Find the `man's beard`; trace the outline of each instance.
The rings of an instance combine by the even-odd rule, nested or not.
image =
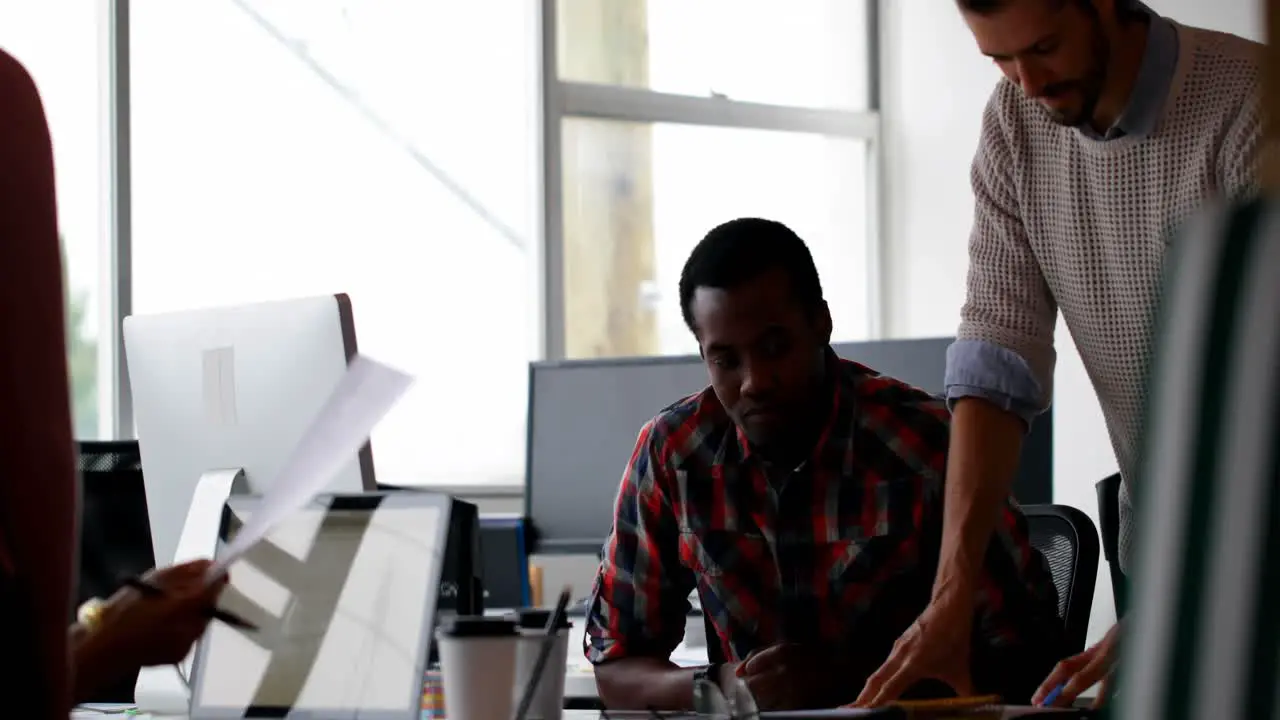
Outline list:
[[[1040,104],[1050,119],[1063,126],[1077,127],[1090,121],[1094,114],[1104,86],[1111,54],[1110,43],[1097,20],[1095,20],[1091,53],[1091,66],[1088,72],[1081,78],[1059,84],[1060,92],[1077,92],[1081,100],[1079,106],[1062,110],[1055,109],[1043,103]],[[1049,94],[1053,94],[1051,87]]]

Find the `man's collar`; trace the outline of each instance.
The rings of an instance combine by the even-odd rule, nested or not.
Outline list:
[[[1164,109],[1176,70],[1179,50],[1179,40],[1176,26],[1169,19],[1162,17],[1140,2],[1137,9],[1149,16],[1148,36],[1138,73],[1126,107],[1115,123],[1104,135],[1094,130],[1086,123],[1077,128],[1086,136],[1096,140],[1110,140],[1126,136],[1145,138],[1154,133]]]

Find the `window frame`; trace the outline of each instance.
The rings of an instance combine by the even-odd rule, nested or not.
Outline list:
[[[542,360],[566,359],[562,123],[566,117],[796,132],[863,140],[867,147],[866,277],[855,279],[863,283],[867,297],[868,340],[881,338],[884,325],[884,303],[882,286],[884,247],[882,227],[883,143],[880,88],[881,65],[880,0],[865,0],[867,16],[867,110],[859,111],[797,106],[785,106],[712,97],[687,96],[638,88],[561,80],[558,73],[557,0],[540,0],[538,31],[540,35],[539,70],[541,125],[539,129],[541,170],[540,237],[535,258],[538,316],[537,339]]]
[[[564,261],[562,120],[572,117],[797,132],[863,140],[867,146],[866,276],[852,280],[863,283],[867,297],[868,340],[882,337],[884,328],[883,137],[880,83],[882,63],[880,24],[882,0],[865,0],[867,16],[867,109],[859,111],[777,105],[715,97],[696,97],[636,88],[560,80],[558,72],[556,0],[540,0],[535,22],[538,39],[536,64],[540,126],[537,133],[539,165],[538,239],[533,248],[536,359],[561,361],[566,355]],[[130,61],[130,0],[109,0],[102,7],[102,80],[101,113],[104,118],[105,149],[100,162],[105,191],[102,207],[106,232],[102,248],[99,372],[100,436],[108,438],[134,437],[133,410],[123,343],[122,322],[132,311],[132,229]]]
[[[101,270],[103,284],[99,355],[99,407],[108,409],[99,413],[100,436],[112,439],[135,438],[133,406],[125,357],[122,320],[132,313],[132,238],[130,56],[130,0],[109,0],[101,9],[102,67],[100,114],[104,118],[105,150],[100,162],[105,197],[102,209],[106,236],[103,240]]]

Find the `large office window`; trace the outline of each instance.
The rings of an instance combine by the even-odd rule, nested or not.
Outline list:
[[[417,483],[515,483],[523,474],[528,362],[534,350],[537,170],[536,11],[533,5],[502,0],[435,2],[412,0],[279,2],[274,0],[133,0],[131,12],[133,311],[144,313],[340,292],[352,298],[360,349],[417,375],[417,385],[372,437],[379,480]]]
[[[105,24],[92,5],[79,0],[41,0],[37,2],[0,2],[0,46],[19,60],[31,74],[39,90],[51,132],[54,153],[60,234],[62,243],[67,315],[67,334],[75,435],[83,440],[112,435],[110,392],[112,332],[106,300],[112,282],[100,271],[108,244],[104,211],[107,196],[103,172],[107,135],[104,128],[105,54]],[[5,312],[21,312],[21,308],[5,308]]]
[[[875,0],[627,0],[543,0],[544,126],[546,217],[545,350],[550,357],[600,357],[694,352],[697,345],[683,325],[677,294],[678,275],[690,249],[711,227],[737,216],[763,216],[787,223],[809,243],[833,312],[836,340],[864,339],[876,329],[876,136],[873,34]]]

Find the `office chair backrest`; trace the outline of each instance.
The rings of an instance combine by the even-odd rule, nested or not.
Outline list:
[[[1118,545],[1119,531],[1119,494],[1121,482],[1121,475],[1117,473],[1103,479],[1095,485],[1098,503],[1098,513],[1103,556],[1108,564],[1112,583],[1113,596],[1117,617],[1123,617],[1127,606],[1125,578],[1120,569]]]
[[[80,571],[77,596],[81,602],[94,597],[106,598],[118,589],[125,578],[145,572],[155,566],[137,441],[81,441],[79,445],[78,467],[81,475]]]
[[[1044,555],[1048,563],[1058,595],[1059,613],[1064,622],[1068,649],[1072,654],[1084,650],[1096,578],[1099,553],[1098,533],[1093,523],[1085,513],[1067,505],[1023,505],[1023,511],[1027,518],[1031,544]]]
[[[82,441],[78,443],[79,450],[78,464],[81,480],[80,554],[76,607],[91,598],[108,598],[120,587],[124,579],[147,571],[155,566],[138,443],[134,441]],[[94,702],[133,702],[135,673],[91,698]]]

